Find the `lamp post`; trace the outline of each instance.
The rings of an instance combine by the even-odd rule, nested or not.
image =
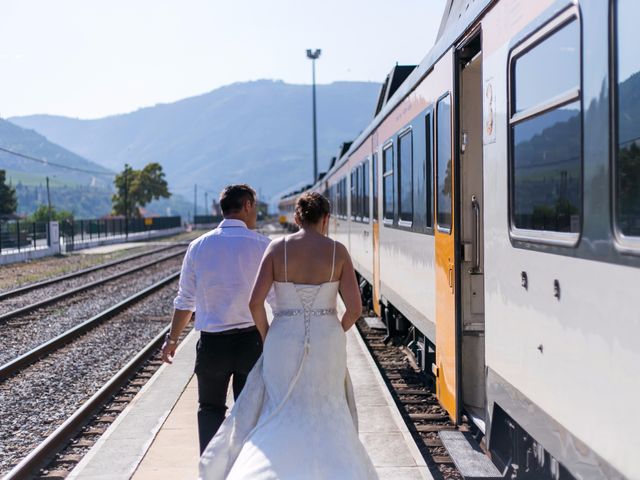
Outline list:
[[[46,176],[46,190],[47,194],[48,210],[48,222],[52,222],[52,210],[50,192],[49,182],[49,178],[50,177]]]
[[[128,240],[129,226],[129,207],[128,196],[129,186],[128,181],[129,165],[125,163],[124,176],[124,199],[125,221],[125,240]]]
[[[316,93],[315,70],[315,61],[320,57],[321,49],[314,49],[316,50],[307,49],[306,52],[307,56],[312,62],[312,94],[313,116],[313,154],[314,152],[313,161],[314,159],[313,168],[313,183],[315,183],[318,177],[317,147],[317,138],[316,115]]]

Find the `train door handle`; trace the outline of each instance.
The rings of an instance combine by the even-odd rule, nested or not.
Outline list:
[[[476,195],[472,195],[471,200],[471,204],[473,215],[472,244],[472,264],[469,270],[470,273],[477,273],[480,268],[480,207]]]
[[[449,287],[453,290],[454,281],[453,276],[453,267],[451,264],[449,267],[448,273],[448,277]]]

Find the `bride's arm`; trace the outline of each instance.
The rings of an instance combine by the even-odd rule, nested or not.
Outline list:
[[[265,305],[265,301],[273,283],[274,277],[272,256],[273,256],[271,244],[265,252],[254,284],[249,303],[249,307],[254,321],[263,341],[264,341],[269,327]]]
[[[340,256],[344,258],[340,280],[340,291],[346,310],[342,317],[341,322],[343,328],[345,332],[352,327],[362,314],[362,302],[358,283],[356,277],[354,268],[350,257],[345,247],[339,244]]]

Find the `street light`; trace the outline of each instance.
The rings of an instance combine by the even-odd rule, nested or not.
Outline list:
[[[124,174],[124,199],[125,221],[125,240],[129,241],[128,240],[129,226],[129,201],[128,196],[129,192],[128,175],[130,169],[129,164],[125,163]]]
[[[321,49],[314,49],[316,50],[306,49],[307,58],[312,59],[312,91],[313,113],[313,148],[314,152],[313,177],[313,183],[315,183],[318,177],[317,149],[316,116],[316,93],[315,70],[315,61],[319,58],[321,53]]]

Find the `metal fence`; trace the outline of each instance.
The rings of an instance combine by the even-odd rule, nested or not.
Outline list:
[[[64,221],[59,224],[59,236],[64,243],[67,250],[72,250],[74,244],[97,239],[119,236],[125,237],[129,234],[133,234],[155,230],[163,230],[181,227],[181,217],[177,216],[167,217],[133,218],[127,221],[123,218],[79,220],[71,221]],[[0,220],[0,253],[18,252],[29,249],[44,248],[51,245],[49,226],[48,222],[34,222],[18,220]]]
[[[64,242],[67,250],[72,249],[74,243],[117,236],[121,236],[154,230],[162,230],[174,228],[181,226],[181,216],[166,217],[130,218],[128,221],[123,218],[97,219],[67,221],[60,223],[60,235]]]
[[[5,221],[0,221],[0,252],[17,251],[28,249],[34,249],[40,247],[47,247],[49,244],[49,230],[47,222],[34,222],[15,220],[7,220]]]
[[[223,218],[222,215],[196,215],[194,218],[194,223],[195,225],[204,224],[212,224],[221,222]]]

